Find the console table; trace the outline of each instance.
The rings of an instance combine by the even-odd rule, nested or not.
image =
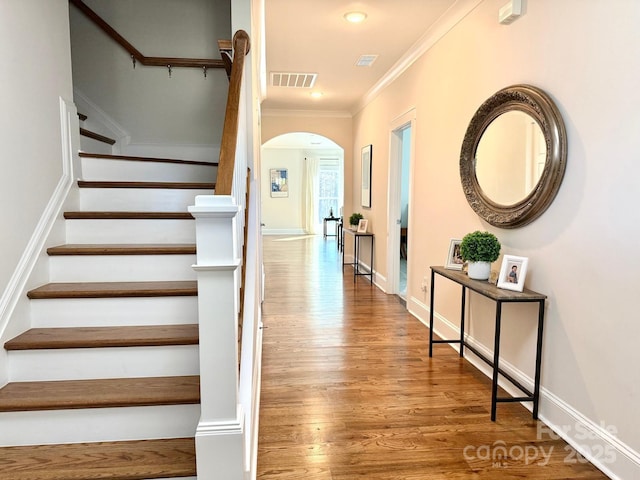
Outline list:
[[[464,356],[465,346],[481,359],[493,368],[492,383],[491,420],[495,422],[497,402],[518,402],[529,401],[533,402],[533,418],[538,419],[541,359],[545,304],[546,296],[542,294],[525,289],[521,292],[500,289],[486,281],[482,281],[470,279],[466,274],[460,271],[446,269],[440,266],[431,266],[431,274],[429,336],[429,357],[432,357],[434,343],[455,343],[460,344],[460,357]],[[522,303],[524,302],[533,302],[538,303],[538,319],[534,387],[534,392],[530,391],[510,375],[499,368],[499,356],[502,303]],[[493,361],[487,358],[465,340],[464,335],[466,289],[471,290],[496,302],[494,345]],[[460,338],[455,340],[433,340],[434,306],[435,273],[457,283],[462,286],[461,301]],[[517,397],[497,397],[499,373],[505,378],[523,392],[527,396]]]
[[[353,230],[342,228],[342,256],[343,272],[345,265],[352,265],[354,270],[354,284],[357,276],[369,276],[370,278],[371,284],[373,284],[373,267],[374,245],[374,233],[359,233]],[[370,239],[370,267],[369,272],[363,267],[359,263],[360,239],[365,238]],[[354,259],[353,263],[345,263],[344,258],[345,254],[344,249],[345,235],[352,235],[354,239]]]
[[[323,238],[325,239],[329,236],[337,236],[338,223],[336,223],[335,232],[334,234],[327,235],[327,223],[330,222],[339,222],[341,218],[337,217],[329,216],[331,217],[325,217],[323,220]]]

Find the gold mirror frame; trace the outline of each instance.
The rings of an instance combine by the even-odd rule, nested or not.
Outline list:
[[[515,85],[500,90],[482,104],[471,119],[463,140],[460,159],[460,173],[463,190],[469,204],[478,215],[493,226],[504,228],[515,228],[523,226],[538,218],[549,206],[557,194],[565,172],[567,155],[567,141],[565,127],[560,113],[553,101],[544,91],[530,85]],[[523,112],[531,116],[539,125],[543,133],[546,145],[546,161],[541,177],[531,192],[523,199],[512,205],[504,205],[497,203],[487,196],[480,186],[475,172],[477,147],[487,127],[500,115],[514,110]]]

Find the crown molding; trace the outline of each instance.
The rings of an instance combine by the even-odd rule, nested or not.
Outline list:
[[[333,111],[289,109],[264,109],[260,112],[262,117],[310,117],[333,118],[352,118],[352,114],[347,111]]]
[[[485,0],[459,0],[446,11],[410,48],[391,68],[355,105],[352,116],[356,114],[371,102],[388,86],[397,79],[423,55],[470,13]]]

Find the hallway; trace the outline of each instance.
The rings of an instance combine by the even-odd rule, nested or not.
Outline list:
[[[497,422],[490,422],[490,380],[445,345],[435,347],[433,359],[428,358],[428,329],[404,309],[395,296],[388,296],[361,277],[354,285],[351,267],[346,267],[343,276],[335,240],[323,240],[321,235],[294,237],[264,237],[265,290],[262,389],[257,478],[282,480],[423,479],[604,479],[603,475],[538,422],[533,421],[529,412],[519,404],[499,404]]]

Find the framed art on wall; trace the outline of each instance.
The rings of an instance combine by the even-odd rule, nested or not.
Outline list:
[[[270,191],[271,197],[288,197],[289,184],[288,183],[288,173],[287,169],[281,168],[277,168],[273,169],[270,169],[270,185],[271,183]]]
[[[361,189],[361,205],[367,208],[371,208],[371,181],[372,159],[372,145],[363,146],[361,153],[361,174],[362,178]]]

